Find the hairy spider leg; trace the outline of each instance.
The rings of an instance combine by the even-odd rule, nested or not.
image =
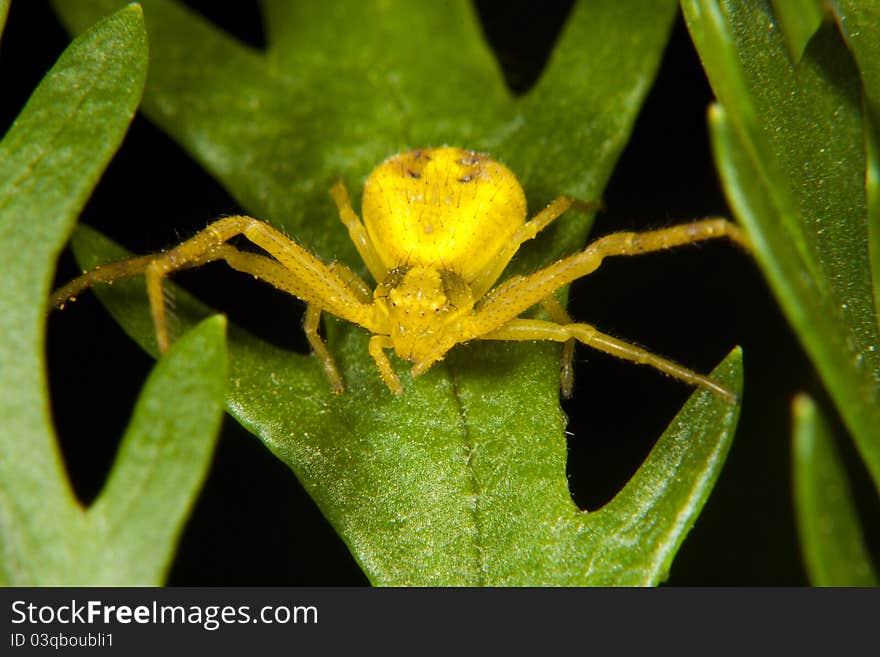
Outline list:
[[[347,229],[352,240],[360,256],[377,283],[381,283],[384,279],[387,272],[359,216],[353,209],[347,189],[342,181],[338,181],[331,189],[330,193],[337,207],[340,219]]]
[[[261,221],[245,216],[233,216],[218,220],[199,233],[169,251],[156,255],[145,271],[148,294],[159,346],[162,351],[167,350],[169,343],[162,292],[162,278],[195,260],[199,260],[234,236],[241,235],[267,252],[290,273],[286,282],[291,293],[304,301],[318,305],[321,309],[375,332],[374,310],[372,305],[363,303],[349,285],[327,265],[279,231]]]
[[[308,302],[304,316],[303,327],[305,335],[314,353],[320,359],[334,392],[338,394],[344,390],[343,380],[328,349],[318,333],[322,309],[319,304]],[[347,267],[338,262],[334,262],[329,265],[330,270],[347,283],[363,304],[368,305],[372,303],[371,293],[365,282]],[[274,261],[265,257],[267,262],[279,268],[283,273],[287,272]],[[279,288],[294,294],[290,289],[276,285]],[[230,263],[236,269],[243,270]]]
[[[493,261],[480,276],[471,283],[472,292],[475,299],[481,299],[491,288],[523,243],[533,238],[575,204],[575,200],[570,197],[563,196],[555,199],[539,212],[530,220],[524,223],[514,235],[504,249],[498,252]]]
[[[395,346],[390,336],[377,334],[372,336],[368,344],[368,350],[374,361],[384,382],[391,391],[395,394],[402,394],[402,386],[399,377],[394,370],[389,358],[385,352],[386,349],[391,349]]]
[[[331,355],[318,334],[319,313],[324,310],[372,330],[384,328],[374,319],[373,304],[366,283],[341,263],[326,265],[276,230],[250,217],[230,217],[220,220],[172,250],[161,254],[141,256],[99,266],[77,278],[55,292],[51,299],[52,306],[59,306],[84,290],[95,285],[141,274],[147,275],[148,293],[158,345],[162,351],[167,350],[169,342],[161,279],[174,271],[196,267],[217,260],[224,260],[234,269],[251,275],[305,301],[307,306],[304,328],[307,339],[321,362],[334,390],[342,391],[342,381]],[[278,258],[272,258],[239,250],[224,241],[240,233]],[[260,231],[247,230],[253,226],[259,226]]]
[[[485,296],[523,243],[533,238],[568,210],[573,207],[585,212],[600,210],[604,205],[602,201],[582,201],[566,196],[561,196],[552,201],[519,229],[505,249],[499,252],[491,266],[472,285],[474,299],[480,299]],[[564,398],[570,398],[573,387],[573,369],[572,365],[574,354],[575,340],[571,339],[563,344],[561,359],[561,393]],[[571,318],[558,300],[551,293],[541,304],[555,322],[562,324],[572,323]]]
[[[115,281],[144,274],[149,264],[156,258],[155,253],[141,256],[136,256],[113,262],[99,264],[56,290],[50,295],[49,308],[57,308],[62,309],[68,301],[74,301],[78,295],[90,288],[100,284],[111,284]],[[207,253],[201,258],[190,261],[179,269],[194,268],[219,259],[227,259],[225,253],[218,250]],[[233,251],[239,251],[228,245],[223,246]]]
[[[501,331],[527,309],[543,301],[559,288],[595,271],[607,256],[632,255],[664,250],[709,239],[726,237],[748,250],[747,240],[739,228],[725,219],[713,218],[642,233],[624,232],[611,234],[597,240],[581,251],[565,258],[530,275],[513,278],[489,292],[484,303],[480,304],[470,318],[466,333],[473,338],[501,339],[535,339],[515,336],[525,335],[526,331],[513,330],[507,333]],[[679,377],[678,371],[685,370],[656,356],[644,362],[638,348],[628,352],[615,344],[613,353],[622,358],[649,364],[689,383],[706,385],[698,375],[685,374]],[[570,329],[577,325],[566,324],[567,332],[556,332],[546,339],[564,342],[572,338],[582,341],[591,335],[602,335],[587,325],[585,331]],[[720,392],[716,383],[709,388],[727,398],[732,394],[728,391]],[[426,367],[418,362],[413,369],[414,374],[422,373]],[[597,337],[596,344],[607,344]],[[549,334],[544,326],[540,333]],[[500,338],[499,335],[510,335],[510,338]]]
[[[561,356],[560,387],[562,397],[566,399],[571,398],[573,391],[573,363],[576,339],[572,338],[563,343]],[[555,323],[563,325],[572,324],[573,320],[567,311],[553,294],[540,301],[541,305]]]
[[[523,319],[514,319],[498,329],[482,336],[481,339],[514,341],[543,340],[566,342],[574,339],[586,345],[625,360],[648,365],[688,384],[703,387],[732,402],[736,402],[736,395],[709,378],[641,348],[598,331],[595,327],[584,323],[578,323],[563,325],[541,320]]]
[[[144,256],[137,256],[123,260],[99,265],[74,279],[52,293],[49,302],[49,308],[63,308],[68,301],[75,300],[77,296],[86,290],[99,284],[109,284],[116,280],[143,274],[148,264],[155,258],[154,254]]]

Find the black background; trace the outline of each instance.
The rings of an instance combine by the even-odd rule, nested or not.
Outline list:
[[[608,261],[599,272],[572,286],[572,315],[706,373],[738,343],[744,347],[746,392],[739,429],[719,484],[673,565],[669,584],[740,584],[785,585],[806,583],[795,536],[790,489],[790,400],[798,389],[825,398],[820,385],[754,263],[743,253],[722,242],[657,255]],[[366,584],[365,578],[341,542],[285,466],[228,417],[211,473],[185,532],[169,583],[196,585],[315,585]],[[679,18],[655,85],[604,196],[608,210],[597,219],[593,236],[623,229],[647,229],[708,215],[730,216],[712,163],[705,117],[712,95],[683,23]],[[139,389],[152,363],[120,330],[89,294],[50,318],[47,345],[54,418],[76,491],[86,502],[99,491]],[[570,483],[576,502],[592,510],[610,499],[631,476],[691,390],[650,370],[582,349],[578,354],[575,396],[563,405],[570,418]],[[240,210],[226,192],[166,136],[139,115],[81,217],[137,253],[156,251],[198,231],[212,218]],[[0,50],[0,131],[4,131],[69,40],[43,0],[14,0]],[[483,26],[514,91],[524,91],[536,79],[571,4],[522,2],[476,3]],[[177,278],[235,321],[276,344],[307,350],[298,329],[303,306],[221,267],[212,266]],[[202,0],[187,3],[250,45],[262,45],[262,28],[256,2],[219,3]],[[67,253],[59,261],[59,283],[79,273]],[[853,468],[862,498],[872,498],[863,471]],[[847,442],[848,463],[856,464]]]

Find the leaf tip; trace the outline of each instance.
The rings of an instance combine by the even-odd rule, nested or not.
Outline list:
[[[815,404],[808,394],[801,392],[794,397],[792,404],[792,410],[794,415],[798,420],[809,419],[809,417],[815,413]]]
[[[815,433],[814,429],[817,418],[817,408],[813,399],[807,393],[799,392],[794,398],[791,405],[794,428],[793,435],[793,446],[795,458],[798,463],[806,463],[811,456],[815,448]]]

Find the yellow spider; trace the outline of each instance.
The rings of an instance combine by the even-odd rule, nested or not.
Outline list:
[[[161,282],[171,272],[220,260],[307,302],[303,331],[336,392],[343,391],[343,381],[318,331],[322,310],[368,329],[372,334],[368,348],[386,385],[398,395],[403,389],[385,350],[393,348],[398,356],[412,362],[412,376],[425,372],[455,345],[477,339],[519,341],[549,340],[564,343],[562,362],[562,394],[568,396],[572,390],[571,363],[575,341],[630,361],[647,364],[691,385],[702,386],[731,401],[735,395],[707,377],[603,333],[588,324],[574,323],[554,295],[559,288],[596,270],[606,256],[641,254],[723,236],[745,246],[745,238],[736,226],[724,219],[712,218],[643,233],[621,232],[600,238],[580,251],[526,276],[514,276],[492,287],[519,248],[576,203],[569,197],[559,197],[527,222],[526,195],[512,171],[484,154],[452,147],[424,148],[392,156],[377,167],[366,180],[362,200],[363,223],[354,211],[344,184],[336,183],[330,192],[360,256],[378,284],[372,292],[362,279],[341,263],[326,264],[265,222],[246,216],[224,217],[169,251],[102,265],[82,275],[53,293],[52,306],[58,306],[93,285],[144,273],[158,346],[162,352],[170,346]],[[272,257],[242,251],[225,242],[241,234]],[[536,304],[543,306],[553,321],[518,317]]]

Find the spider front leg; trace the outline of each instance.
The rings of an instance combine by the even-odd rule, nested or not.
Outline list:
[[[725,219],[713,218],[643,233],[616,233],[600,238],[581,251],[558,261],[530,275],[514,277],[489,292],[470,318],[466,333],[477,339],[528,340],[541,339],[566,342],[573,338],[622,358],[650,365],[684,381],[709,388],[725,398],[732,399],[732,394],[709,379],[660,357],[599,332],[589,325],[564,322],[529,325],[521,323],[532,320],[517,320],[518,315],[540,302],[547,306],[546,300],[559,288],[595,271],[606,257],[654,252],[724,236],[748,250],[748,242],[738,227]]]
[[[575,339],[586,345],[625,360],[648,365],[688,384],[705,388],[730,402],[736,402],[736,395],[712,380],[678,364],[641,348],[603,333],[590,325],[581,323],[562,325],[540,320],[516,319],[497,330],[482,336],[481,339],[494,340],[522,341],[545,340],[564,342]]]
[[[326,265],[300,246],[267,224],[249,217],[236,216],[219,220],[187,241],[164,253],[148,256],[141,256],[101,266],[84,274],[55,292],[51,299],[53,306],[61,306],[68,299],[90,287],[143,273],[146,277],[148,294],[158,346],[164,352],[170,343],[167,327],[165,306],[162,290],[164,277],[178,270],[195,267],[216,260],[224,260],[234,269],[251,275],[305,301],[312,307],[306,319],[307,337],[322,362],[335,389],[342,383],[329,354],[317,334],[317,323],[321,309],[376,333],[374,308],[366,284],[350,270],[339,264]],[[239,250],[224,242],[239,233],[274,257],[269,257]]]
[[[498,288],[489,293],[489,288],[495,281],[522,244],[536,236],[569,209],[574,207],[584,212],[590,212],[602,209],[604,205],[601,200],[591,201],[584,201],[561,195],[552,201],[519,229],[505,249],[496,256],[494,265],[489,267],[484,274],[475,281],[472,286],[476,298],[483,297],[483,303],[489,301],[500,289]],[[573,362],[575,343],[573,339],[566,342],[562,347],[560,381],[561,393],[564,398],[570,398],[573,390]],[[563,307],[551,293],[540,303],[555,322],[564,324],[571,323],[571,318]]]
[[[561,259],[527,276],[518,276],[506,281],[488,293],[471,319],[468,331],[475,339],[501,327],[533,306],[541,302],[562,287],[595,271],[608,256],[630,256],[666,250],[678,246],[724,237],[748,249],[748,243],[744,235],[738,227],[725,219],[712,218],[642,233],[624,232],[607,235],[590,244],[581,251]]]
[[[219,220],[180,245],[155,257],[145,271],[148,293],[160,350],[166,350],[169,344],[162,291],[162,282],[165,276],[179,269],[190,266],[193,261],[199,261],[222,248],[226,241],[239,234],[267,252],[280,264],[281,268],[267,265],[260,259],[257,274],[244,264],[247,258],[237,258],[243,267],[232,266],[264,279],[308,303],[315,303],[324,310],[349,321],[370,328],[372,324],[372,310],[370,305],[363,302],[349,284],[335,273],[332,267],[323,263],[303,248],[264,222],[245,216],[234,216]],[[282,276],[280,285],[275,280]]]

